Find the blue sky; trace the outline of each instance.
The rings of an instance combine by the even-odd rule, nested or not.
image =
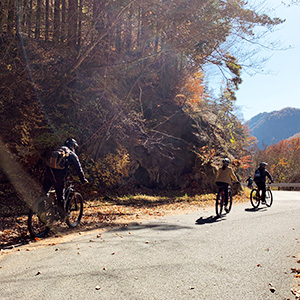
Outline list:
[[[300,27],[300,5],[294,5],[290,7],[283,5],[281,0],[266,0],[269,6],[275,8],[274,15],[282,19],[286,19],[286,22],[279,26],[277,30],[269,35],[269,39],[280,40],[282,47],[292,47],[291,49],[272,52],[268,51],[260,53],[262,55],[271,56],[262,68],[266,74],[258,74],[250,76],[245,72],[242,73],[243,82],[240,86],[239,90],[236,94],[237,98],[238,113],[243,115],[244,119],[248,120],[254,116],[262,112],[269,112],[281,109],[287,107],[291,107],[300,108],[300,35],[299,31]]]

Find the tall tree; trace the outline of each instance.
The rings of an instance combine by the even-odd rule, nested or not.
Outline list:
[[[41,21],[42,5],[42,0],[37,0],[36,18],[35,29],[35,38],[38,39],[40,38],[41,32]]]
[[[53,40],[56,44],[57,43],[59,42],[60,32],[60,27],[61,23],[60,16],[60,9],[61,1],[59,0],[55,0],[54,5],[54,15],[53,32]]]
[[[78,4],[77,0],[69,0],[68,13],[68,45],[74,48],[75,48],[77,40],[77,26],[78,8]]]

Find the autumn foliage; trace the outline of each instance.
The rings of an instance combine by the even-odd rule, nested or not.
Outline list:
[[[258,153],[257,161],[267,161],[269,166],[268,167],[270,171],[274,177],[276,181],[281,182],[286,182],[290,183],[299,182],[300,174],[300,162],[299,158],[300,148],[300,138],[295,138],[282,141],[277,144],[269,146],[264,150]]]

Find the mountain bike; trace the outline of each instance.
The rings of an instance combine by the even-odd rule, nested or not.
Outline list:
[[[223,207],[225,211],[225,192],[224,187],[220,187],[218,192],[217,194],[215,207],[216,211],[216,215],[219,217],[223,216],[222,215]],[[233,203],[231,187],[229,185],[228,187],[228,201],[227,208],[228,208],[226,212],[229,213],[232,207],[232,201]]]
[[[260,190],[256,187],[251,190],[250,197],[250,201],[253,207],[254,208],[258,208],[258,205],[259,207],[261,201],[261,197],[262,191]],[[270,188],[268,184],[266,186],[266,192],[265,203],[267,207],[271,207],[271,206],[273,202],[273,196]]]
[[[41,238],[47,235],[56,222],[61,220],[58,209],[55,191],[52,187],[48,193],[42,200],[38,199],[33,204],[28,216],[28,227],[31,237],[36,238]],[[72,182],[67,181],[65,184],[64,195],[64,206],[67,216],[65,221],[70,228],[74,228],[79,224],[83,214],[83,198],[81,194],[76,191]],[[45,202],[44,203],[44,209],[42,213],[38,212],[38,208],[41,201]],[[40,216],[43,215],[43,218]]]

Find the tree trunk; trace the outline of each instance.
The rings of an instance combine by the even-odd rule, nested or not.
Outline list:
[[[45,5],[45,41],[48,41],[49,37],[49,0],[46,0]]]
[[[40,38],[41,26],[41,14],[42,0],[37,0],[37,4],[36,17],[35,36],[35,38],[38,39]]]
[[[15,10],[15,2],[12,0],[9,1],[9,6],[7,20],[7,31],[11,33],[13,33],[14,29],[14,22],[15,12],[14,14]]]
[[[82,0],[79,0],[78,5],[79,3],[78,12],[78,25],[77,42],[77,47],[79,50],[81,43],[81,38],[82,22]]]
[[[129,8],[129,12],[128,12],[126,28],[125,35],[125,43],[127,52],[130,52],[131,48],[132,40],[132,30],[133,26],[132,21],[133,9],[132,4]]]
[[[53,31],[53,41],[54,43],[58,43],[59,42],[60,28],[60,0],[55,0],[54,5],[54,21],[53,26],[54,24]]]
[[[61,42],[64,43],[66,39],[67,33],[66,25],[67,17],[66,0],[62,0],[62,8],[61,19],[62,17],[61,22]]]
[[[75,48],[76,44],[77,22],[77,9],[78,11],[77,4],[77,0],[69,0],[68,20],[68,45]]]
[[[32,14],[33,0],[30,0],[28,14],[28,25],[27,23],[28,30],[28,35],[29,39],[31,36],[32,30],[31,26],[32,28]]]

